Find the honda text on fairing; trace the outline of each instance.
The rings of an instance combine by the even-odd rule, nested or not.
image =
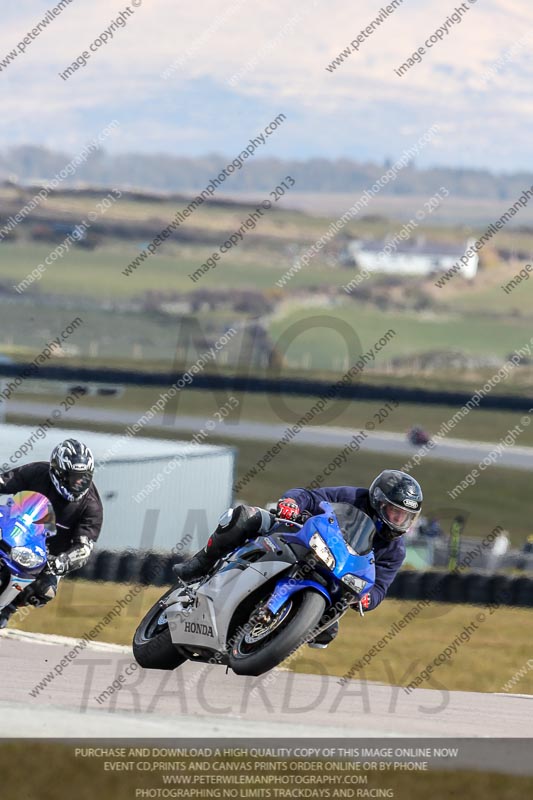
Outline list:
[[[308,518],[303,524],[277,519],[268,533],[244,544],[219,561],[204,578],[190,585],[183,583],[166,593],[142,620],[134,636],[133,653],[140,666],[155,669],[174,669],[188,660],[228,665],[239,675],[260,675],[279,664],[304,642],[309,641],[343,615],[348,608],[358,605],[374,584],[375,570],[372,544],[375,532],[374,523],[364,512],[347,503],[321,502],[322,513]]]
[[[5,504],[0,504],[0,611],[12,603],[24,589],[34,582],[47,564],[47,539],[56,534],[55,516],[51,503],[44,495],[36,492],[22,491],[5,500]]]

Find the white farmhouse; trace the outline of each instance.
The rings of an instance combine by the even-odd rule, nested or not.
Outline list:
[[[411,242],[396,242],[392,240],[352,240],[348,246],[349,254],[359,269],[371,272],[379,272],[391,274],[420,275],[429,276],[435,274],[442,274],[460,262],[468,248],[476,242],[472,238],[463,247],[429,242],[421,237]],[[470,254],[465,265],[460,265],[459,274],[468,279],[474,278],[477,272],[479,260],[477,253]]]

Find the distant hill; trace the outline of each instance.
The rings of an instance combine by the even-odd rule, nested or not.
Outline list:
[[[100,150],[89,157],[63,185],[89,184],[103,186],[125,186],[146,190],[187,193],[200,191],[230,163],[233,157],[212,154],[196,158],[175,157],[168,155],[142,155],[136,154],[112,156]],[[295,192],[347,193],[361,191],[369,187],[390,167],[390,163],[365,163],[344,159],[331,160],[319,158],[300,161],[256,157],[245,160],[241,169],[236,169],[221,185],[221,191],[235,193],[242,192],[271,191],[275,181],[289,174],[296,180]],[[533,173],[496,174],[485,170],[440,168],[420,169],[410,165],[398,172],[397,178],[382,189],[380,194],[386,196],[429,196],[444,184],[456,198],[483,198],[487,200],[514,200],[528,187],[533,186]],[[23,183],[50,180],[68,164],[75,154],[56,152],[39,147],[22,146],[0,152],[0,179],[12,178]]]

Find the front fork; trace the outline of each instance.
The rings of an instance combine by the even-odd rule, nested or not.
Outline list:
[[[260,619],[267,623],[279,612],[288,599],[297,593],[307,589],[312,589],[322,595],[327,602],[328,608],[314,632],[317,635],[328,628],[344,614],[352,604],[343,598],[333,605],[331,597],[326,587],[316,580],[298,577],[294,574],[282,578],[278,581],[270,597],[263,605],[259,612]]]
[[[8,606],[29,586],[34,583],[35,578],[21,578],[10,574],[9,581],[0,595],[0,610]]]

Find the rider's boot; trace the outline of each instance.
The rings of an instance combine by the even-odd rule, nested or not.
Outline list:
[[[0,630],[6,627],[12,615],[16,612],[17,608],[14,604],[10,604],[0,611]]]
[[[317,649],[324,649],[334,640],[338,633],[339,629],[339,624],[337,620],[335,622],[308,642],[309,647]]]
[[[207,574],[218,558],[207,554],[205,550],[202,549],[188,560],[184,562],[177,564],[173,567],[174,574],[182,580],[186,582],[190,582],[198,580]]]

